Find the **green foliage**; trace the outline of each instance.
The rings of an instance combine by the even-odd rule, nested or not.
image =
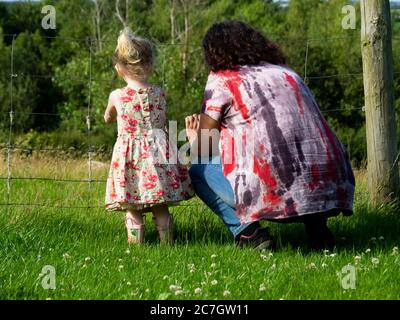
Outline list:
[[[182,130],[184,116],[199,111],[208,72],[203,60],[201,45],[203,35],[214,22],[226,19],[240,19],[249,23],[280,44],[287,56],[289,66],[303,76],[307,73],[307,82],[326,117],[348,149],[355,163],[362,163],[366,157],[364,115],[360,108],[364,105],[360,43],[360,24],[359,5],[355,3],[357,14],[357,30],[344,30],[341,25],[343,6],[349,3],[345,0],[291,0],[288,8],[284,8],[272,1],[191,0],[186,2],[167,0],[131,1],[127,11],[121,4],[120,12],[122,16],[129,16],[129,25],[139,34],[150,38],[155,45],[157,53],[157,65],[151,81],[164,87],[167,95],[169,118],[178,121],[178,127]],[[115,2],[99,0],[100,9],[97,13],[94,2],[87,0],[72,1],[54,0],[45,2],[55,6],[57,11],[57,30],[44,30],[40,28],[42,2],[8,4],[0,3],[0,131],[6,132],[9,126],[11,37],[1,34],[16,34],[14,45],[14,64],[17,77],[13,78],[13,109],[19,114],[14,117],[14,133],[21,135],[32,130],[40,132],[55,131],[81,133],[83,142],[87,134],[86,117],[90,108],[92,136],[103,137],[105,143],[109,143],[115,132],[115,127],[103,126],[103,114],[109,93],[125,84],[116,76],[112,63],[112,58],[119,30],[123,27],[115,13]],[[395,74],[395,93],[400,92],[400,26],[393,14],[393,50]],[[32,113],[58,113],[57,117],[28,115]],[[396,95],[396,110],[400,110],[400,96]],[[188,29],[185,38],[185,19]]]

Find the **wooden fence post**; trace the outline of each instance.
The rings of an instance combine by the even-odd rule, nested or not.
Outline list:
[[[398,196],[399,188],[399,177],[398,164],[396,118],[394,106],[393,83],[393,67],[390,8],[389,0],[361,0],[361,36],[363,71],[367,136],[368,178],[368,188],[371,198],[372,205],[376,206]]]

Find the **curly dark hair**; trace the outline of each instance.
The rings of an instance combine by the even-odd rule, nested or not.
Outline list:
[[[234,69],[243,65],[256,65],[262,62],[267,62],[272,64],[281,65],[286,64],[286,59],[283,53],[277,44],[269,40],[262,34],[250,26],[240,21],[224,21],[212,25],[204,37],[202,44],[207,65],[215,72],[222,70]]]

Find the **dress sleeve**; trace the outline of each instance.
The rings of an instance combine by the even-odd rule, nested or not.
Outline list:
[[[202,112],[218,122],[221,122],[224,111],[231,103],[232,101],[231,95],[228,89],[225,87],[223,78],[213,73],[211,73],[208,78],[205,90],[203,102],[202,107]]]

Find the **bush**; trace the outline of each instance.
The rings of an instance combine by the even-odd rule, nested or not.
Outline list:
[[[88,135],[77,131],[67,131],[39,132],[31,130],[25,134],[16,135],[13,140],[15,148],[15,152],[30,155],[34,153],[48,154],[53,156],[70,157],[83,157],[87,156],[89,150]],[[104,134],[94,134],[90,136],[90,141],[92,156],[98,159],[110,159],[115,137],[106,134],[107,130]],[[0,132],[1,141],[0,145],[2,148],[6,148],[7,142],[7,134],[4,132]]]

